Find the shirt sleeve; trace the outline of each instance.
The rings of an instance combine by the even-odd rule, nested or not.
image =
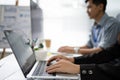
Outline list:
[[[111,56],[112,54],[110,52],[110,55],[108,51],[103,51],[97,54],[91,54],[78,57],[74,57],[74,63],[77,64],[88,64],[95,63],[99,64],[100,63],[107,62],[113,58],[115,56]]]
[[[102,40],[99,44],[98,46],[104,49],[106,49],[114,45],[117,41],[118,33],[120,32],[119,29],[120,25],[116,22],[117,23],[114,23],[110,25],[107,26],[110,26],[104,29],[104,34]]]
[[[120,61],[118,60],[119,61],[114,60],[114,61],[108,63],[98,64],[80,64],[80,70],[81,80],[120,80],[120,75],[119,77],[120,71]]]
[[[88,46],[86,47],[92,48],[93,46],[91,39],[92,35],[92,29],[89,35],[89,39],[86,45]]]
[[[86,43],[87,47],[92,48],[93,46],[91,42],[91,38],[87,43],[87,45]]]
[[[80,67],[80,72],[81,80],[96,80],[94,76],[95,76],[95,64],[81,64]]]

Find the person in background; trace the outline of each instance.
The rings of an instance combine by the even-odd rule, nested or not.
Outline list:
[[[54,72],[65,73],[78,74],[80,73],[81,80],[120,80],[120,75],[119,77],[120,71],[120,44],[120,34],[118,37],[118,34],[120,30],[118,26],[120,26],[116,20],[112,18],[109,17],[102,21],[102,23],[107,24],[104,29],[102,33],[104,33],[103,40],[101,37],[100,40],[104,41],[100,43],[102,44],[102,43],[106,44],[104,47],[98,47],[102,50],[100,50],[96,52],[96,50],[91,53],[97,53],[95,54],[90,54],[88,53],[90,49],[88,48],[86,48],[82,50],[82,47],[78,50],[79,53],[83,53],[81,52],[83,51],[85,55],[86,54],[88,54],[88,55],[77,57],[73,57],[69,58],[62,55],[59,55],[51,57],[48,61],[48,64],[53,61],[55,60],[58,61],[54,64],[47,67],[46,71],[49,73],[56,73]],[[96,12],[94,14],[97,12],[98,11],[96,11],[98,7],[100,8],[100,5],[103,6],[104,6],[102,2],[107,1],[105,0],[86,0],[88,11],[90,7],[92,12],[93,7],[95,10]],[[62,52],[75,52],[73,48],[75,47],[65,47],[66,49],[67,50]],[[93,42],[92,38],[88,43],[88,45],[92,43],[94,43]],[[93,47],[91,50],[91,52],[94,48],[98,50],[99,49],[97,47]],[[114,41],[115,36],[116,36],[116,40]],[[108,40],[107,42],[107,39],[111,39],[110,41]],[[86,49],[87,49],[86,53],[84,51]],[[108,19],[110,19],[110,22],[109,22],[109,20]],[[110,32],[106,32],[109,31],[110,29]],[[107,44],[105,43],[110,43],[108,44]],[[62,46],[61,50],[63,48]],[[108,45],[109,45],[109,49],[108,46]],[[116,27],[116,31],[115,29]],[[100,1],[100,4],[99,3]],[[114,22],[111,22],[112,21]],[[102,35],[101,36],[102,38]]]
[[[115,45],[117,41],[117,38],[118,34],[120,31],[119,27],[119,23],[115,18],[108,16],[106,12],[105,13],[107,2],[107,0],[86,0],[85,3],[86,1],[87,8],[87,12],[90,18],[90,19],[94,19],[94,23],[91,30],[91,34],[89,40],[86,45],[79,47],[63,46],[58,49],[58,52],[73,53],[79,53],[85,55],[85,54],[89,54],[98,53],[111,47]]]

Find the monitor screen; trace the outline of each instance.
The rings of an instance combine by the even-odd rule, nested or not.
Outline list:
[[[32,40],[41,39],[43,36],[43,14],[42,10],[39,6],[38,3],[33,0],[30,0],[30,5],[31,11],[30,9],[31,13],[31,22],[32,36]]]

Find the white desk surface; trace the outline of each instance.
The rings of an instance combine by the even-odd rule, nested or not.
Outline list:
[[[14,55],[12,54],[6,57],[1,60],[0,61],[0,80],[26,80],[22,73],[18,64]]]

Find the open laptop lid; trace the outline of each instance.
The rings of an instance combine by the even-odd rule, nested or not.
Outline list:
[[[31,46],[26,43],[28,43],[28,39],[23,35],[16,31],[8,30],[4,30],[4,33],[12,50],[18,62],[18,63],[21,68],[24,75],[26,78],[27,73],[28,74],[35,63],[36,61],[35,56],[33,52],[31,47],[29,47]]]

